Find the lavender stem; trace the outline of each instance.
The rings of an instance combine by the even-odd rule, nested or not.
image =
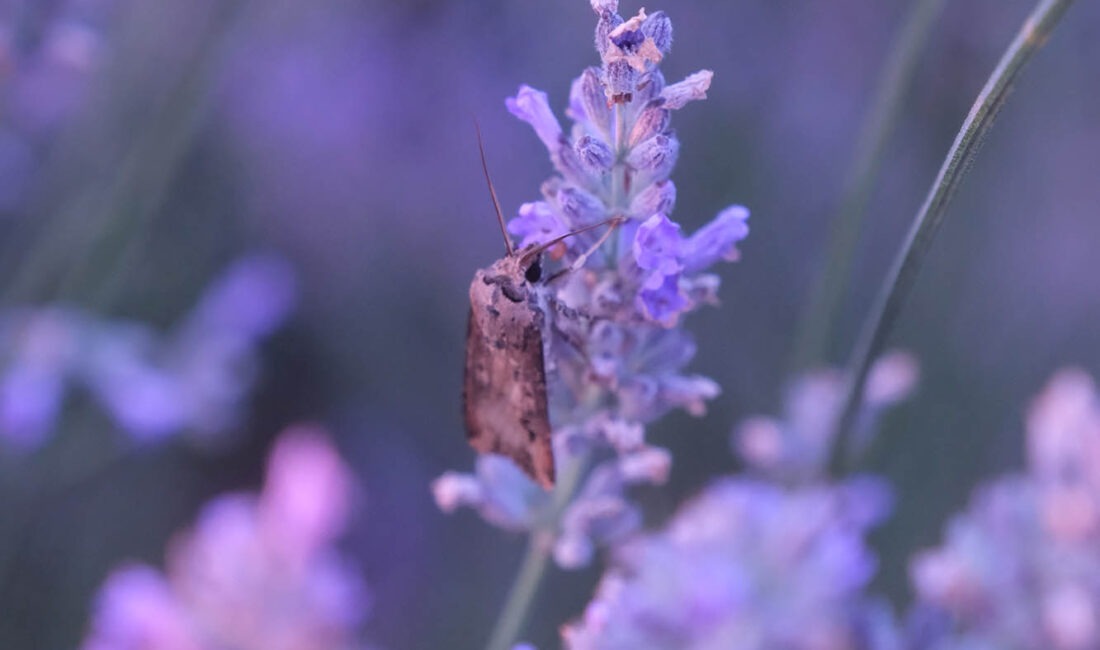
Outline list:
[[[848,442],[871,364],[881,351],[915,283],[917,275],[946,214],[946,209],[974,160],[1023,68],[1046,41],[1073,0],[1040,0],[1030,14],[1004,54],[973,105],[921,207],[915,217],[909,232],[881,288],[851,356],[842,417],[838,420],[829,464],[831,473],[841,474],[854,459],[849,458]]]
[[[487,650],[509,650],[522,630],[550,560],[552,545],[544,537],[542,530],[534,530],[530,535],[524,557],[487,645]],[[581,484],[589,464],[588,455],[582,455],[573,459],[559,480],[554,492],[553,518],[558,519]],[[556,521],[547,525],[556,529]]]

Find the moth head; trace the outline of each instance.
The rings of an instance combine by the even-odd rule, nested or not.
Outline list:
[[[528,286],[537,282],[542,278],[541,251],[529,249],[514,256],[507,258],[501,272],[491,279],[490,282],[499,285],[504,296],[513,302],[519,303],[527,299],[528,292]]]

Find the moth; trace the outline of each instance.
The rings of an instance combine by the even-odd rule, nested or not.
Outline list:
[[[495,190],[489,180],[490,194],[505,241],[506,255],[489,266],[476,272],[469,289],[470,307],[467,332],[463,390],[464,416],[468,441],[478,453],[493,453],[509,457],[528,475],[547,490],[555,485],[555,466],[548,409],[546,373],[544,355],[544,332],[548,326],[547,303],[551,298],[549,288],[543,283],[542,252],[568,237],[614,221],[608,235],[619,220],[615,219],[582,228],[540,245],[532,244],[517,251],[508,236]],[[488,171],[479,131],[478,141],[483,169],[488,180]],[[606,233],[592,249],[598,248],[606,238]],[[581,266],[590,251],[579,259]]]

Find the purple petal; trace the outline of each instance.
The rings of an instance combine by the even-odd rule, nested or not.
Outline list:
[[[702,70],[690,75],[682,81],[669,85],[663,89],[661,96],[665,101],[664,105],[666,109],[673,110],[681,108],[689,102],[706,98],[706,92],[709,88],[714,73],[709,70]]]
[[[700,271],[719,260],[734,261],[739,258],[739,252],[735,245],[748,235],[749,229],[746,221],[749,216],[748,210],[742,206],[732,206],[722,211],[711,223],[702,228],[688,239],[685,246],[684,263],[685,271],[689,273]]]
[[[648,16],[647,16],[641,27],[641,31],[652,40],[655,46],[660,52],[664,54],[668,52],[671,46],[673,33],[671,21],[664,11],[658,11]]]
[[[610,170],[615,161],[614,153],[608,145],[600,139],[585,134],[575,143],[575,150],[579,158],[589,169],[592,174],[602,174]]]
[[[549,241],[568,232],[567,226],[545,201],[523,203],[520,208],[518,216],[508,222],[508,231],[521,239],[520,248],[533,244],[541,244]]]
[[[690,304],[679,291],[679,275],[669,275],[664,277],[664,283],[657,289],[644,289],[638,292],[637,305],[639,309],[647,318],[667,326],[674,325],[679,315],[688,308]]]
[[[671,180],[665,180],[648,186],[637,194],[631,202],[629,213],[635,219],[645,220],[658,213],[670,214],[675,206],[676,194],[675,186]]]
[[[268,254],[255,254],[238,259],[218,280],[207,289],[191,317],[189,325],[205,331],[211,330],[232,332],[250,340],[268,335],[280,326],[294,306],[297,292],[295,274],[291,266],[279,256]]]
[[[605,135],[609,132],[610,116],[607,99],[600,77],[599,68],[589,67],[573,83],[571,87],[569,112],[571,117],[591,131]]]
[[[658,181],[667,179],[678,158],[679,142],[673,135],[659,134],[640,143],[632,149],[627,157],[627,164],[637,171],[645,172],[652,181]]]
[[[638,229],[634,239],[633,250],[636,262],[639,268],[666,276],[678,273],[683,269],[681,260],[684,244],[680,226],[670,220],[663,214],[655,214],[644,222]]]
[[[525,85],[521,85],[515,97],[506,98],[506,106],[512,114],[531,125],[540,139],[550,152],[554,152],[559,148],[562,132],[561,127],[549,106],[547,94]]]

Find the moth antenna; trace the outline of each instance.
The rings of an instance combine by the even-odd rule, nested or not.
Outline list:
[[[515,253],[513,244],[508,236],[504,219],[498,198],[488,170],[480,125],[475,117],[474,122],[476,131],[481,163],[485,177],[505,244],[508,255]]]
[[[614,228],[621,224],[624,218],[620,216],[616,216],[595,224],[588,225],[564,234],[544,243],[533,249],[524,256],[525,259],[537,256],[550,247],[553,246],[567,238],[573,236],[610,224],[611,228],[598,241],[595,247],[583,254],[582,259],[586,259],[593,251],[605,242]]]

